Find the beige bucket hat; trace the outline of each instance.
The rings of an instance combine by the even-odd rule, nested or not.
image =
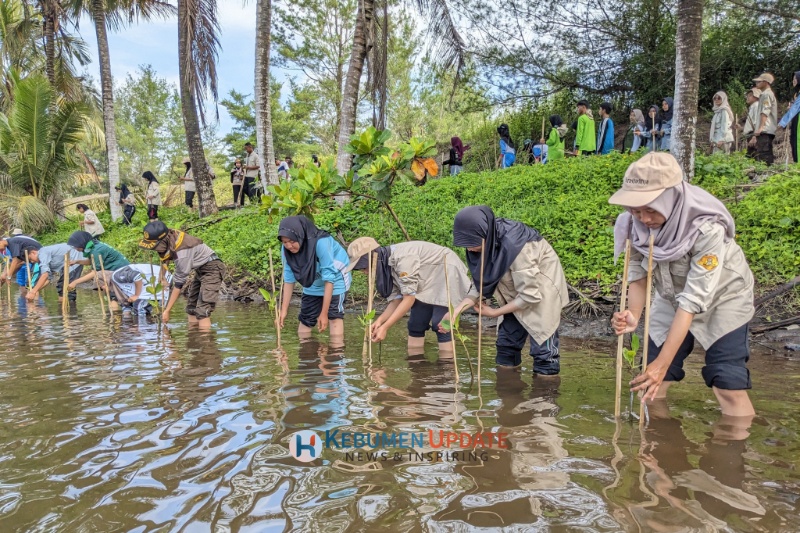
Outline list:
[[[372,237],[362,237],[354,240],[347,248],[347,252],[350,259],[350,263],[345,270],[345,273],[353,270],[358,262],[362,257],[370,252],[375,250],[380,247],[379,243]]]
[[[650,152],[629,166],[625,174],[621,189],[614,193],[609,200],[610,204],[618,205],[631,208],[644,206],[650,203],[663,193],[667,189],[679,185],[683,179],[683,172],[676,160],[671,154],[664,152]]]

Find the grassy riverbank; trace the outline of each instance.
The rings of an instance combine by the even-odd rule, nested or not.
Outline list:
[[[466,205],[487,204],[500,216],[521,220],[540,230],[560,255],[569,283],[585,292],[599,297],[610,293],[620,271],[612,260],[613,222],[620,210],[606,201],[616,189],[633,157],[618,154],[604,157],[571,159],[543,166],[519,166],[504,171],[469,174],[432,180],[422,187],[402,186],[395,187],[392,205],[413,239],[427,240],[448,246],[452,246],[452,221],[457,211]],[[736,218],[738,242],[743,246],[762,291],[800,273],[800,170],[771,175],[764,184],[751,189],[751,178],[763,176],[765,169],[740,156],[699,158],[695,182],[724,200]],[[207,242],[227,263],[234,278],[251,280],[263,286],[267,283],[269,249],[278,257],[277,220],[270,221],[254,207],[221,211],[219,215],[203,221],[182,207],[162,210],[162,218],[170,227],[182,227]],[[386,210],[372,200],[356,200],[344,206],[322,205],[315,218],[318,225],[349,242],[358,236],[372,235],[382,243],[402,241],[402,233]],[[146,216],[141,208],[135,216],[136,225],[129,227],[112,224],[107,212],[100,215],[107,230],[102,240],[121,250],[130,260],[146,262],[155,257],[140,250],[136,246]],[[78,224],[73,220],[40,237],[44,243],[64,242]],[[355,291],[357,296],[364,289],[357,280]]]

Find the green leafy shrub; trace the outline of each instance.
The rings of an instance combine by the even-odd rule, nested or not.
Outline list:
[[[520,166],[501,171],[468,174],[432,180],[420,188],[399,180],[393,187],[391,204],[413,239],[425,240],[452,247],[452,223],[457,211],[468,205],[490,205],[498,216],[520,220],[539,230],[560,256],[568,281],[574,285],[591,283],[606,291],[617,281],[622,266],[613,264],[613,224],[621,209],[608,204],[608,198],[620,185],[626,169],[638,156],[614,154],[605,157],[571,158],[546,165]],[[737,222],[737,235],[759,283],[770,285],[797,275],[800,267],[800,174],[795,171],[773,177],[736,204],[728,204]],[[270,249],[277,254],[280,249],[277,233],[278,217],[271,218],[257,207],[225,211],[210,219],[199,220],[195,214],[182,208],[161,208],[159,215],[170,228],[182,228],[202,239],[219,254],[234,275],[242,273],[267,283]],[[330,199],[320,199],[315,204],[315,223],[336,237],[340,235],[347,242],[364,235],[373,236],[383,245],[403,241],[402,233],[382,203],[360,197],[340,207]],[[745,180],[755,164],[736,154],[726,159],[698,156],[696,182],[719,196],[728,197],[734,185]],[[131,227],[111,223],[107,212],[99,215],[107,230],[101,239],[121,251],[133,262],[156,261],[156,256],[137,247],[145,217],[138,211]],[[59,225],[55,231],[40,236],[44,244],[65,242],[71,232],[77,229],[77,220],[70,220]],[[352,293],[359,297],[366,294],[366,276],[355,275]]]

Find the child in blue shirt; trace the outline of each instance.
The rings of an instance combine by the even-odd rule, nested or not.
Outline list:
[[[508,168],[514,164],[516,156],[516,149],[513,140],[511,139],[508,125],[504,123],[497,128],[498,133],[500,136],[500,155],[497,166],[503,169]]]
[[[301,283],[303,290],[299,320],[298,335],[302,338],[310,336],[313,327],[317,325],[320,332],[324,331],[330,322],[331,338],[343,339],[344,304],[347,291],[351,283],[351,274],[345,272],[349,263],[349,258],[345,249],[326,232],[316,227],[311,220],[303,216],[292,216],[282,220],[279,226],[278,237],[282,244],[282,257],[284,268],[284,296],[279,317],[279,327],[283,328],[295,283]]]

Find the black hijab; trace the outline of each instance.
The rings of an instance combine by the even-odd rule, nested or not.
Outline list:
[[[485,240],[485,253],[483,279],[483,297],[491,297],[502,276],[506,273],[526,243],[541,240],[542,236],[535,230],[520,222],[496,217],[490,207],[484,205],[466,207],[458,212],[454,221],[454,246],[467,248],[472,247],[480,247],[483,240]],[[467,250],[466,256],[472,277],[476,284],[480,284],[480,252],[471,252]]]
[[[503,123],[497,129],[497,131],[503,141],[512,148],[516,149],[516,147],[513,141],[510,137],[510,132],[509,128],[507,124]]]
[[[551,115],[549,118],[550,123],[553,128],[557,128],[563,124],[563,121],[560,115],[554,114],[556,115]]]
[[[648,112],[645,116],[645,130],[649,131],[654,129],[658,129],[662,124],[662,116],[658,106],[652,105],[648,108]],[[650,117],[650,111],[655,109],[655,117]]]
[[[662,122],[667,122],[673,120],[673,111],[674,101],[672,97],[666,97],[662,99],[662,102],[666,101],[668,105],[668,110],[666,111],[661,110]]]
[[[159,183],[154,174],[150,171],[145,171],[142,175],[142,177],[148,181],[150,183],[154,182]]]
[[[120,193],[119,202],[123,202],[127,196],[131,194],[128,188],[124,183],[120,187]]]
[[[800,71],[796,71],[793,76],[797,81],[797,85],[794,87],[795,91],[795,95],[800,95]]]
[[[79,230],[72,233],[67,242],[68,245],[74,248],[80,248],[86,250],[88,244],[94,241],[94,237],[88,232]]]
[[[381,297],[386,298],[392,293],[393,287],[392,271],[389,265],[389,259],[391,255],[391,248],[388,246],[374,249],[369,253],[377,252],[376,278],[375,282],[377,291]],[[364,254],[355,265],[354,270],[364,270],[368,271],[369,265],[368,254]]]
[[[284,256],[296,280],[304,287],[309,287],[316,281],[316,266],[317,262],[316,251],[316,245],[319,240],[330,236],[330,234],[316,227],[313,222],[303,215],[284,218],[280,223],[278,231],[278,239],[285,237],[300,244],[300,250],[295,254],[285,251]]]

